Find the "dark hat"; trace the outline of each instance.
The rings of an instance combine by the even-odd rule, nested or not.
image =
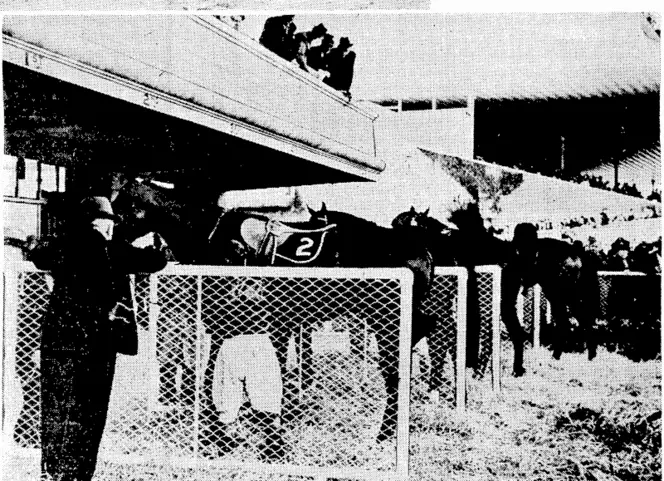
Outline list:
[[[91,221],[95,219],[109,219],[117,222],[121,219],[116,215],[113,212],[110,200],[108,198],[99,196],[94,197],[88,197],[83,199],[80,205],[82,218],[86,221]]]
[[[630,242],[625,239],[621,237],[620,237],[613,243],[612,247],[617,250],[629,250],[630,246]]]
[[[531,223],[519,223],[514,230],[514,240],[522,242],[527,242],[538,239],[537,227]]]
[[[322,36],[327,33],[327,29],[322,23],[317,25],[312,28],[311,33],[318,36]]]
[[[323,36],[322,42],[323,44],[327,42],[328,43],[333,44],[334,42],[334,36],[328,33],[325,33]]]
[[[293,20],[294,19],[294,15],[290,14],[288,15],[283,15],[272,17],[267,20],[271,20],[279,23],[283,23],[284,24]]]
[[[349,47],[353,46],[348,37],[341,37],[339,42],[339,46],[342,47]]]

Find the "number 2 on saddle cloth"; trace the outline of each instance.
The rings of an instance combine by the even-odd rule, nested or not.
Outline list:
[[[325,239],[332,229],[336,228],[336,224],[331,224],[320,228],[310,229],[303,229],[290,226],[276,220],[272,220],[267,223],[266,229],[267,233],[259,247],[259,255],[268,259],[271,265],[280,265],[280,266],[313,264],[317,266],[333,266],[336,262],[335,252],[331,252],[329,248],[324,249]]]

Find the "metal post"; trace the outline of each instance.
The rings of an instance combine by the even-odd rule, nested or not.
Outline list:
[[[470,134],[470,138],[467,140],[466,148],[467,146],[467,154],[469,158],[474,159],[475,157],[474,152],[475,154],[475,139],[476,125],[475,118],[476,98],[473,96],[468,96],[466,100],[467,100],[466,114],[470,117],[471,126],[469,130]]]
[[[492,387],[494,392],[500,392],[501,388],[501,320],[501,270],[497,268],[492,273],[493,278],[492,287]]]
[[[158,320],[160,312],[158,289],[158,275],[152,274],[149,278],[149,330],[148,359],[150,375],[149,376],[149,384],[150,386],[148,400],[150,411],[155,411],[158,405],[160,377],[159,358],[157,351],[157,338]]]
[[[541,287],[538,283],[534,286],[533,327],[533,347],[535,350],[540,348],[540,336],[541,312],[540,308],[541,302]]]
[[[365,384],[368,380],[369,375],[368,373],[369,351],[370,347],[369,336],[368,323],[366,317],[364,317],[363,320],[364,337],[363,342],[363,351],[362,355],[363,359],[363,381]]]
[[[297,342],[298,346],[296,346],[296,358],[298,378],[298,383],[299,387],[298,392],[298,399],[301,405],[303,400],[303,391],[304,387],[303,382],[303,363],[302,359],[303,355],[303,332],[304,326],[302,322],[299,327],[299,331]]]
[[[2,395],[0,397],[0,412],[4,413],[2,423],[2,436],[3,446],[7,447],[13,445],[12,434],[12,428],[16,419],[8,419],[7,413],[12,411],[10,403],[15,399],[20,399],[20,393],[8,388],[14,386],[16,377],[15,354],[15,349],[17,342],[17,321],[19,290],[18,285],[19,270],[4,270],[3,275],[3,323],[2,334],[4,342],[0,342],[0,359],[2,359],[1,376],[3,383]],[[17,410],[20,410],[20,405]]]
[[[413,295],[413,273],[406,270],[400,279],[401,289],[401,297],[400,301],[401,311],[399,331],[399,372],[397,424],[396,467],[397,475],[403,479],[408,479],[409,473],[409,410],[410,406],[411,358]]]
[[[206,369],[202,362],[202,352],[204,345],[203,341],[204,337],[204,329],[202,319],[202,279],[203,275],[196,276],[197,284],[196,313],[195,368],[195,391],[194,414],[194,431],[193,450],[194,458],[198,459],[199,445],[198,441],[200,428],[201,389],[204,389],[204,380]]]
[[[459,272],[457,276],[458,282],[458,288],[456,312],[457,338],[457,354],[456,365],[457,369],[456,390],[456,408],[458,412],[465,412],[466,390],[466,347],[467,325],[467,296],[468,274],[465,270]]]

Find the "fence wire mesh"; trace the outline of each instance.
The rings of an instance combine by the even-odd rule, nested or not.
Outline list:
[[[330,268],[320,274],[286,275],[284,269],[268,269],[267,274],[239,269],[170,269],[167,273],[135,277],[135,291],[139,332],[139,355],[118,357],[112,397],[95,479],[220,479],[234,470],[238,479],[254,479],[256,471],[270,472],[270,480],[288,475],[366,477],[372,473],[386,479],[407,470],[408,374],[398,372],[410,363],[410,340],[402,331],[402,323],[410,321],[410,277],[402,271],[367,271],[330,275]],[[5,300],[14,298],[14,310],[5,309],[5,329],[12,329],[5,344],[13,349],[4,368],[14,386],[5,391],[4,405],[9,408],[2,430],[11,448],[39,447],[39,383],[38,360],[40,319],[46,306],[49,289],[46,273],[33,271],[17,273],[6,285]],[[399,431],[399,441],[375,442],[386,407],[386,386],[380,367],[391,372],[399,387],[399,411],[388,411]],[[38,479],[38,450],[15,450],[8,466],[13,479]],[[248,467],[255,473],[243,478]]]
[[[423,309],[426,314],[433,315],[436,319],[436,327],[428,339],[418,344],[413,355],[413,374],[414,382],[422,384],[424,390],[428,389],[436,393],[441,402],[463,409],[459,404],[460,400],[457,390],[466,384],[466,371],[459,372],[457,353],[462,343],[465,351],[476,350],[477,359],[475,363],[463,363],[471,368],[472,374],[478,378],[483,378],[492,364],[493,354],[494,329],[499,326],[499,309],[496,303],[500,300],[499,283],[500,268],[488,266],[481,266],[476,269],[476,276],[466,277],[465,269],[440,267],[436,268],[436,273],[429,298],[424,302]],[[458,330],[457,318],[460,302],[467,302],[459,298],[460,282],[468,282],[468,290],[469,301],[464,312],[464,322],[468,324],[470,320],[475,319],[478,325],[472,326],[468,325],[466,339],[461,339]],[[471,294],[470,282],[476,282],[476,299]],[[471,353],[467,361],[473,361]],[[471,317],[474,308],[475,317]]]

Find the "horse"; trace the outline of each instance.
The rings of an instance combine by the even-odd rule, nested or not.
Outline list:
[[[240,261],[245,264],[262,265],[302,265],[305,261],[297,257],[298,251],[309,266],[370,268],[374,267],[408,267],[414,272],[413,345],[431,330],[432,319],[420,312],[416,306],[426,296],[432,277],[432,258],[418,232],[405,233],[398,230],[381,227],[370,221],[342,212],[328,211],[324,203],[320,211],[309,209],[310,219],[304,222],[284,223],[255,212],[231,211],[221,217],[210,239],[211,251],[210,262]],[[395,435],[398,394],[398,357],[399,333],[394,324],[399,320],[389,313],[370,307],[362,291],[352,291],[343,303],[353,308],[356,318],[365,318],[376,337],[379,355],[379,366],[386,385],[387,401],[378,437],[379,441],[390,439]],[[285,322],[274,322],[272,336],[282,367],[286,359],[287,342],[294,329],[307,319],[290,319]],[[301,353],[303,366],[307,366],[309,355],[304,349]],[[323,240],[312,241],[312,234],[318,233]],[[283,253],[289,244],[294,255]],[[285,232],[288,237],[279,239]]]
[[[481,308],[479,300],[479,276],[474,268],[480,265],[498,264],[505,255],[505,243],[491,235],[484,229],[483,221],[475,205],[471,204],[469,208],[455,210],[448,223],[442,222],[428,215],[429,210],[419,213],[413,208],[396,216],[392,222],[393,228],[416,228],[421,230],[424,234],[436,266],[452,266],[466,268],[468,277],[466,304],[467,321],[466,366],[473,368],[476,376],[481,376],[485,371],[489,358],[484,352],[489,352],[491,345],[480,345]],[[435,308],[439,314],[439,324],[429,346],[432,365],[432,372],[430,378],[430,389],[435,390],[441,387],[444,355],[443,348],[445,335],[455,328],[453,318],[447,315],[452,305],[446,306],[447,299],[437,299]],[[483,355],[479,355],[481,346]]]
[[[412,316],[411,349],[424,337],[431,333],[435,325],[435,317],[425,313],[421,307],[427,298],[433,277],[433,258],[421,233],[414,229],[393,229],[380,226],[375,223],[348,213],[328,210],[324,202],[320,211],[309,209],[313,220],[336,226],[331,232],[329,241],[334,249],[337,266],[357,268],[396,267],[408,267],[414,274]],[[387,394],[386,405],[378,438],[379,441],[393,438],[396,431],[399,375],[398,368],[398,359],[399,331],[392,324],[399,321],[393,314],[370,308],[362,296],[362,292],[354,292],[350,303],[355,306],[357,316],[367,319],[368,325],[375,335],[378,347],[380,369],[385,382]]]
[[[119,195],[128,195],[126,214],[129,224],[135,221],[137,226],[156,223],[150,218],[160,218],[161,224],[159,232],[173,249],[175,259],[193,259],[197,264],[218,265],[231,265],[341,267],[369,268],[374,267],[408,267],[414,275],[413,345],[432,330],[433,318],[422,313],[418,307],[427,294],[433,275],[433,259],[419,233],[415,230],[407,232],[381,227],[374,223],[345,213],[328,211],[324,204],[320,211],[305,208],[296,197],[290,205],[275,209],[262,207],[249,209],[218,209],[216,222],[206,218],[206,225],[212,225],[203,242],[198,238],[187,248],[186,237],[203,229],[192,229],[196,222],[186,217],[186,213],[166,201],[154,202],[156,196],[126,190]],[[396,433],[398,390],[398,355],[399,335],[396,325],[398,318],[382,309],[371,310],[362,290],[356,290],[345,303],[353,306],[353,316],[366,319],[377,340],[380,370],[386,384],[387,400],[377,441],[392,439]],[[271,335],[284,373],[289,338],[298,324],[307,324],[306,313],[285,319],[274,319],[271,328]],[[212,337],[210,359],[214,359],[223,339],[216,323],[224,321],[210,311],[203,313],[204,323]],[[203,403],[211,389],[211,364],[208,365],[204,379]],[[303,367],[309,361],[306,341],[301,352]],[[138,198],[141,206],[136,210],[129,200]],[[317,309],[326,309],[322,302],[316,301]],[[171,227],[165,230],[165,223],[170,223]],[[132,214],[135,209],[140,216]],[[179,235],[184,239],[174,240]]]
[[[554,358],[560,359],[570,324],[570,314],[577,319],[587,346],[589,360],[596,356],[596,342],[593,329],[599,310],[599,283],[596,264],[585,250],[580,250],[563,241],[538,237],[534,226],[525,223],[515,230],[515,241],[509,242],[497,238],[483,227],[483,220],[475,203],[459,209],[450,216],[450,221],[457,229],[428,215],[428,210],[419,214],[414,208],[396,217],[393,226],[416,226],[424,231],[436,265],[457,265],[469,268],[469,304],[476,303],[477,290],[474,286],[472,272],[475,265],[495,264],[503,267],[501,278],[501,317],[506,327],[514,348],[513,376],[519,377],[526,373],[523,364],[524,344],[527,336],[517,317],[517,299],[520,290],[539,284],[550,304],[555,327],[552,340]],[[478,325],[477,306],[469,305],[468,316],[469,352],[471,356],[476,354],[477,339]],[[526,232],[525,237],[516,234]]]

